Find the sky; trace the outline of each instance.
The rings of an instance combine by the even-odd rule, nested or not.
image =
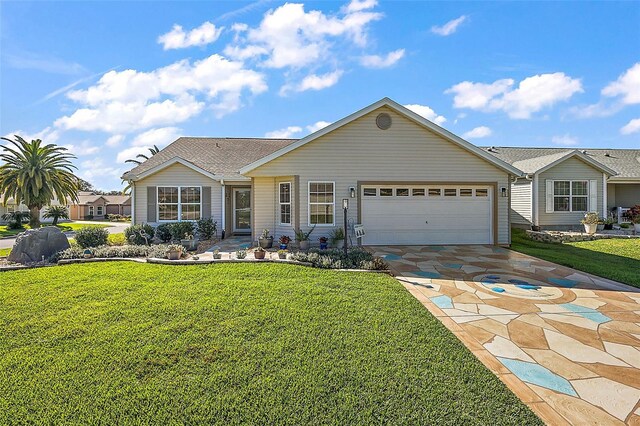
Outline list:
[[[48,1],[0,1],[0,135],[37,139],[67,147],[76,157],[77,174],[101,190],[122,189],[120,175],[131,167],[123,162],[155,145],[161,148],[181,136],[238,137],[302,137],[387,96],[467,140],[480,146],[522,146],[640,148],[640,2],[446,2],[357,0],[288,3],[262,0],[254,2]]]

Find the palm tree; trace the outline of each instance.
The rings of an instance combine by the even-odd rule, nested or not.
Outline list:
[[[137,159],[131,159],[125,160],[125,163],[132,163],[138,165],[147,160],[154,155],[155,155],[160,152],[160,149],[155,145],[151,148],[149,148],[150,155],[140,154],[139,154],[135,157],[143,160],[141,161]]]
[[[3,220],[8,222],[9,229],[22,229],[24,228],[23,224],[30,219],[30,212],[26,211],[15,211],[13,212],[9,212],[2,215],[1,217]]]
[[[58,205],[56,206],[49,206],[44,213],[43,218],[49,218],[53,219],[52,225],[55,226],[58,224],[58,219],[69,219],[69,214],[66,206]]]
[[[76,156],[66,152],[66,148],[52,144],[44,145],[42,141],[38,139],[28,142],[16,134],[13,140],[4,137],[0,138],[11,143],[2,147],[2,152],[0,159],[4,164],[0,165],[0,194],[4,195],[5,204],[9,198],[13,198],[16,204],[23,204],[27,206],[31,213],[29,225],[32,229],[40,227],[39,213],[43,206],[49,205],[54,198],[64,204],[69,200],[77,202],[78,181],[72,172],[75,167],[71,162]]]

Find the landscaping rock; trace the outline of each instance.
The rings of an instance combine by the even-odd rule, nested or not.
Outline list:
[[[42,261],[43,257],[46,260],[58,252],[70,248],[70,245],[66,236],[57,227],[51,226],[41,228],[32,230],[28,230],[18,236],[7,260],[11,262],[26,264]]]

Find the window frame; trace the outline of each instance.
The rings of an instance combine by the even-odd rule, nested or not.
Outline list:
[[[199,204],[199,217],[202,218],[202,210],[203,198],[202,186],[196,185],[160,185],[156,187],[156,220],[158,223],[185,222],[195,222],[199,219],[181,219],[182,213],[182,204],[189,205],[194,205]],[[159,208],[160,204],[175,205],[177,203],[160,203],[159,196],[159,188],[177,188],[178,200],[177,204],[178,208],[177,216],[177,220],[161,220],[160,215]],[[200,202],[198,203],[182,203],[181,196],[181,192],[182,188],[199,188]]]
[[[88,208],[88,215],[90,216],[94,216],[95,210],[95,209],[93,205],[89,205]]]
[[[292,226],[292,218],[293,214],[292,207],[292,184],[289,180],[285,182],[278,182],[278,197],[279,213],[278,211],[279,219],[279,225],[286,226]],[[281,186],[284,185],[289,185],[289,202],[282,202],[282,195]],[[289,206],[289,222],[282,222],[282,206],[287,205]]]
[[[553,202],[552,207],[552,214],[559,213],[585,213],[589,211],[590,187],[589,180],[581,179],[573,180],[561,179],[552,180],[552,198]],[[569,182],[569,195],[556,195],[555,190],[555,182]],[[573,183],[578,182],[586,184],[586,195],[573,195]],[[555,198],[568,198],[568,210],[555,210]],[[586,210],[573,210],[573,198],[586,198]]]
[[[103,216],[104,214],[104,206],[99,205],[97,206],[96,207],[96,216]]]
[[[335,226],[336,216],[336,210],[335,206],[336,198],[336,186],[335,181],[308,181],[307,202],[307,220],[308,226],[313,227],[313,226],[322,227],[331,227]],[[331,184],[333,191],[333,203],[327,203],[325,202],[321,203],[311,203],[311,184]],[[315,224],[311,223],[311,205],[332,205],[333,209],[332,219],[332,223]]]

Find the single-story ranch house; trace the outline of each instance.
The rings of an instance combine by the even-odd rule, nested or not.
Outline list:
[[[343,201],[348,201],[347,221],[351,231],[355,223],[364,225],[363,244],[510,244],[511,206],[511,188],[529,175],[505,158],[470,143],[389,99],[385,98],[302,139],[180,138],[143,163],[122,176],[132,187],[132,219],[134,223],[158,223],[212,217],[226,234],[246,234],[256,239],[265,228],[277,237],[285,234],[293,237],[294,229],[313,230],[312,239],[329,235],[334,229],[343,225]],[[567,225],[575,224],[587,210],[596,210],[604,215],[606,207],[604,185],[617,173],[608,166],[597,165],[586,154],[578,153],[565,160],[566,165],[588,163],[597,173],[596,183],[592,174],[568,178],[571,187],[587,192],[586,204],[576,200],[569,211],[584,208],[582,213],[567,218]],[[588,181],[586,190],[572,181]],[[567,198],[574,201],[570,191]]]
[[[74,220],[95,219],[104,219],[106,215],[119,214],[117,215],[127,216],[131,215],[131,197],[128,195],[102,195],[87,191],[80,191],[78,194],[78,202],[69,206],[70,219]]]

